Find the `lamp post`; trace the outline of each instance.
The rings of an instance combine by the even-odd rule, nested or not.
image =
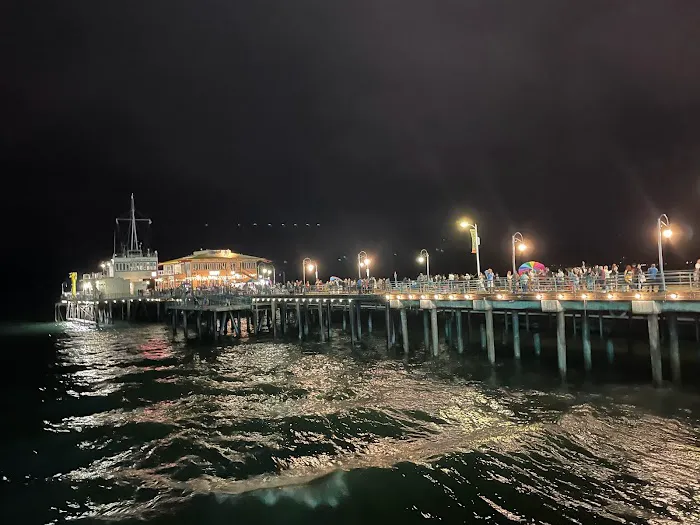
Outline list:
[[[358,278],[362,279],[362,268],[364,267],[366,270],[366,277],[369,278],[370,273],[369,266],[371,261],[368,257],[367,253],[364,251],[360,251],[358,254]]]
[[[480,267],[480,239],[478,233],[478,227],[476,223],[471,223],[465,220],[461,220],[459,224],[461,228],[465,230],[471,228],[474,230],[475,242],[475,250],[477,269],[477,278],[481,274]]]
[[[263,277],[268,279],[272,278],[272,285],[276,284],[275,270],[273,265],[269,265],[259,260],[256,265],[256,269],[257,279],[259,281],[262,275]]]
[[[518,251],[523,252],[527,249],[527,247],[524,242],[523,236],[520,232],[516,232],[516,233],[512,235],[512,268],[513,276],[517,275],[516,256],[516,243],[517,245]]]
[[[658,251],[659,269],[661,276],[662,291],[666,292],[666,286],[664,270],[663,253],[663,243],[662,245],[663,238],[670,238],[672,235],[672,231],[670,227],[670,220],[666,214],[661,214],[657,220],[657,239]]]
[[[302,262],[303,272],[303,285],[306,286],[306,274],[307,268],[309,272],[315,271],[315,277],[318,281],[318,265],[309,258],[304,258]]]
[[[426,249],[422,249],[419,256],[416,260],[420,263],[424,263],[425,261],[426,267],[427,279],[429,282],[430,278],[430,272],[429,257],[430,257],[428,252]]]

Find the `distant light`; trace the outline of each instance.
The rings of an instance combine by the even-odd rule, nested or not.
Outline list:
[[[465,299],[469,300],[473,297],[472,296],[467,294],[466,296],[465,294]]]
[[[608,293],[607,296],[608,299],[613,299],[614,296],[612,295],[614,294]]]
[[[367,258],[364,260],[364,264],[368,266],[370,265],[370,260],[371,259]]]
[[[450,295],[448,296],[449,300],[454,300],[455,296],[454,298],[454,295]]]
[[[562,294],[558,294],[557,297],[557,298],[561,300],[562,298],[563,300],[563,296]]]
[[[641,298],[641,294],[637,293],[634,295],[635,299],[639,299]]]
[[[542,296],[543,297],[541,294],[537,294],[536,297],[537,300],[542,300]]]
[[[583,294],[582,293],[581,298],[585,300],[588,297],[587,294]]]
[[[307,267],[308,272],[309,271],[313,271],[314,270],[314,266],[313,264],[309,264]]]
[[[419,297],[423,300],[427,299],[426,298],[426,296],[424,295],[422,295]]]
[[[670,296],[670,298],[675,300],[676,299],[679,297],[678,294],[674,293],[673,292]]]
[[[524,243],[519,243],[518,246],[518,250],[521,252],[525,252],[523,251],[527,250],[527,245],[523,244]]]
[[[419,263],[423,263],[425,262],[425,258],[422,256],[421,256],[417,258],[417,260]]]
[[[385,296],[386,300],[391,300],[392,296],[391,298],[391,295],[387,295]]]
[[[468,228],[470,225],[469,221],[463,220],[461,222],[460,220],[459,226],[464,229]]]
[[[499,299],[499,300],[503,298],[503,295],[501,294],[497,294],[497,299]]]
[[[414,296],[413,295],[409,295],[408,298],[412,300],[413,298],[414,300]]]
[[[402,295],[398,295],[397,298],[399,300],[403,299],[403,296]]]
[[[666,238],[670,238],[673,234],[672,230],[669,228],[667,228],[663,230],[662,235]]]

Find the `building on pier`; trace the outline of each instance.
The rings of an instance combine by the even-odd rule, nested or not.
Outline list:
[[[144,249],[143,243],[139,238],[138,223],[149,227],[151,220],[146,218],[137,217],[134,201],[134,196],[132,192],[131,197],[129,218],[116,218],[117,231],[115,231],[114,250],[110,260],[101,264],[101,272],[83,274],[76,293],[84,297],[107,297],[142,294],[148,289],[153,287],[158,268],[158,253],[147,248]],[[121,223],[127,223],[126,236],[118,240],[118,230]],[[119,250],[117,245],[119,240]]]
[[[234,252],[229,249],[208,249],[196,251],[189,255],[161,263],[156,281],[157,289],[170,289],[179,287],[183,285],[190,285],[194,288],[242,284],[259,278],[259,269],[261,264],[270,264],[269,260],[261,257]]]

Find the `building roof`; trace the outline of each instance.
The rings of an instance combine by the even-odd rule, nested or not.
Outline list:
[[[261,257],[233,252],[227,249],[222,249],[220,250],[201,250],[193,252],[193,254],[170,260],[161,262],[160,265],[175,264],[196,260],[204,260],[218,262],[236,260],[251,260],[267,262],[272,262],[269,260]]]

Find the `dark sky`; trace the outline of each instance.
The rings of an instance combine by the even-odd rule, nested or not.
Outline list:
[[[464,214],[480,222],[483,265],[504,273],[509,267],[510,234],[520,229],[534,246],[530,256],[547,264],[608,263],[625,257],[652,262],[655,250],[654,229],[657,214],[666,212],[679,230],[667,253],[676,262],[700,256],[695,231],[700,220],[700,11],[699,1],[397,1],[167,1],[157,2],[3,2],[0,8],[0,162],[9,250],[8,275],[38,275],[34,287],[51,296],[69,270],[86,270],[111,253],[114,217],[126,211],[132,190],[140,211],[153,219],[152,243],[166,259],[203,247],[225,247],[287,261],[290,274],[305,254],[319,259],[324,273],[349,274],[357,251],[364,248],[374,257],[378,274],[418,272],[414,257],[422,247],[431,250],[434,272],[475,271],[465,235],[455,231],[455,219]]]

